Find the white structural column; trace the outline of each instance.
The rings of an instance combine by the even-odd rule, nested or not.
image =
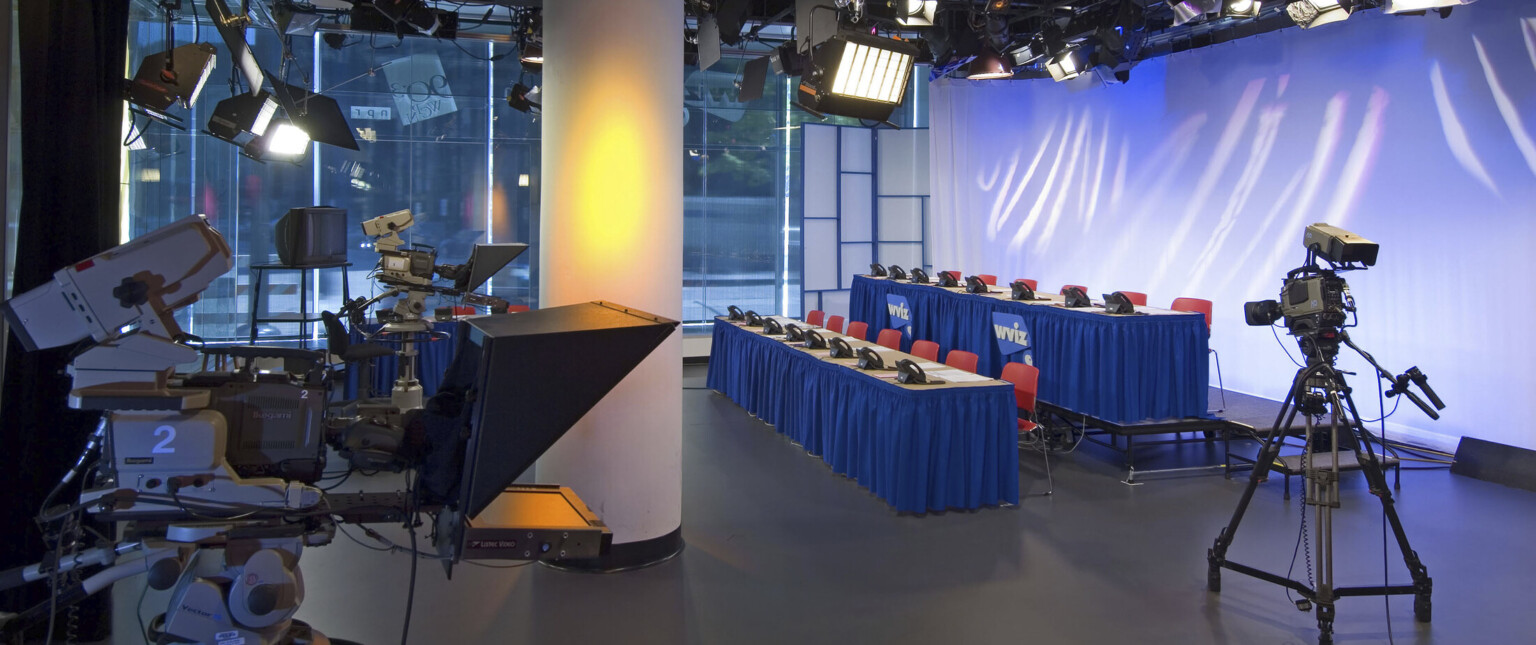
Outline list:
[[[595,300],[615,302],[674,319],[681,319],[683,211],[682,185],[683,3],[677,0],[562,0],[546,3],[543,12],[543,91],[540,297],[543,308]],[[681,546],[681,331],[669,338],[539,460],[536,471],[538,481],[571,486],[614,532],[614,554],[604,568],[631,566],[671,555]]]

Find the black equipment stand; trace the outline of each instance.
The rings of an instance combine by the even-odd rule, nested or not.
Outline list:
[[[1315,604],[1320,645],[1332,644],[1336,600],[1347,596],[1414,595],[1414,617],[1420,622],[1430,622],[1432,579],[1408,541],[1376,452],[1369,447],[1372,440],[1380,443],[1361,422],[1342,372],[1334,367],[1331,354],[1325,359],[1315,359],[1298,371],[1274,427],[1263,442],[1247,486],[1228,525],[1221,532],[1208,552],[1208,591],[1221,591],[1221,569],[1225,568],[1294,590],[1306,600],[1296,603],[1304,611],[1308,602]],[[1316,586],[1228,560],[1226,555],[1258,484],[1265,480],[1298,413],[1305,415],[1304,504],[1314,506],[1316,519]],[[1332,540],[1333,536],[1332,509],[1339,507],[1339,454],[1341,443],[1353,450],[1372,494],[1378,497],[1413,581],[1409,584],[1342,587],[1334,586]],[[1350,341],[1346,334],[1337,332],[1341,340],[1367,358],[1380,372],[1390,375]],[[1331,412],[1327,426],[1319,426],[1313,421]],[[1325,446],[1326,452],[1313,452],[1315,446]]]

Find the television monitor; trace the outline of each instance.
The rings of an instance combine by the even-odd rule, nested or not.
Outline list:
[[[323,206],[292,208],[275,225],[274,237],[279,262],[286,266],[310,266],[340,264],[347,261],[347,213],[345,209]]]

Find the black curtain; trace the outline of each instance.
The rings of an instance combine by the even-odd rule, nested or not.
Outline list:
[[[13,295],[50,281],[53,271],[116,245],[118,240],[119,184],[128,0],[20,0],[18,19],[19,63],[21,79],[22,205],[18,221]],[[0,544],[0,569],[39,561],[44,555],[44,542],[32,519],[46,494],[73,462],[99,417],[96,413],[72,410],[65,404],[70,382],[66,372],[70,347],[27,353],[12,336],[6,355],[3,419],[0,423],[0,495],[4,496]],[[79,607],[79,639],[103,639],[110,624],[105,591],[95,602]],[[35,583],[0,595],[0,607],[13,612],[47,599],[47,584]]]

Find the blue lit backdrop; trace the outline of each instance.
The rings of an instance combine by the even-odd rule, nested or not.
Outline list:
[[[1420,365],[1449,406],[1437,423],[1405,404],[1391,420],[1391,430],[1446,447],[1463,434],[1536,449],[1532,323],[1536,313],[1536,10],[1519,2],[1484,2],[1458,9],[1447,19],[1362,13],[1341,24],[1310,30],[1291,29],[1149,61],[1134,68],[1128,85],[1107,85],[1087,76],[1071,82],[942,80],[932,87],[933,224],[930,232],[935,269],[999,274],[1000,279],[1035,278],[1049,292],[1069,283],[1087,285],[1094,296],[1118,289],[1147,292],[1152,305],[1166,307],[1175,296],[1202,297],[1216,302],[1212,346],[1220,352],[1227,389],[1281,399],[1295,368],[1267,329],[1244,326],[1242,302],[1275,297],[1285,272],[1302,261],[1301,233],[1308,223],[1329,221],[1382,244],[1380,261],[1370,270],[1346,274],[1360,308],[1360,325],[1351,336],[1393,371]],[[1340,365],[1360,373],[1352,382],[1363,416],[1377,417],[1376,393],[1363,362],[1350,355]],[[1297,357],[1296,345],[1280,331],[1285,350]]]

